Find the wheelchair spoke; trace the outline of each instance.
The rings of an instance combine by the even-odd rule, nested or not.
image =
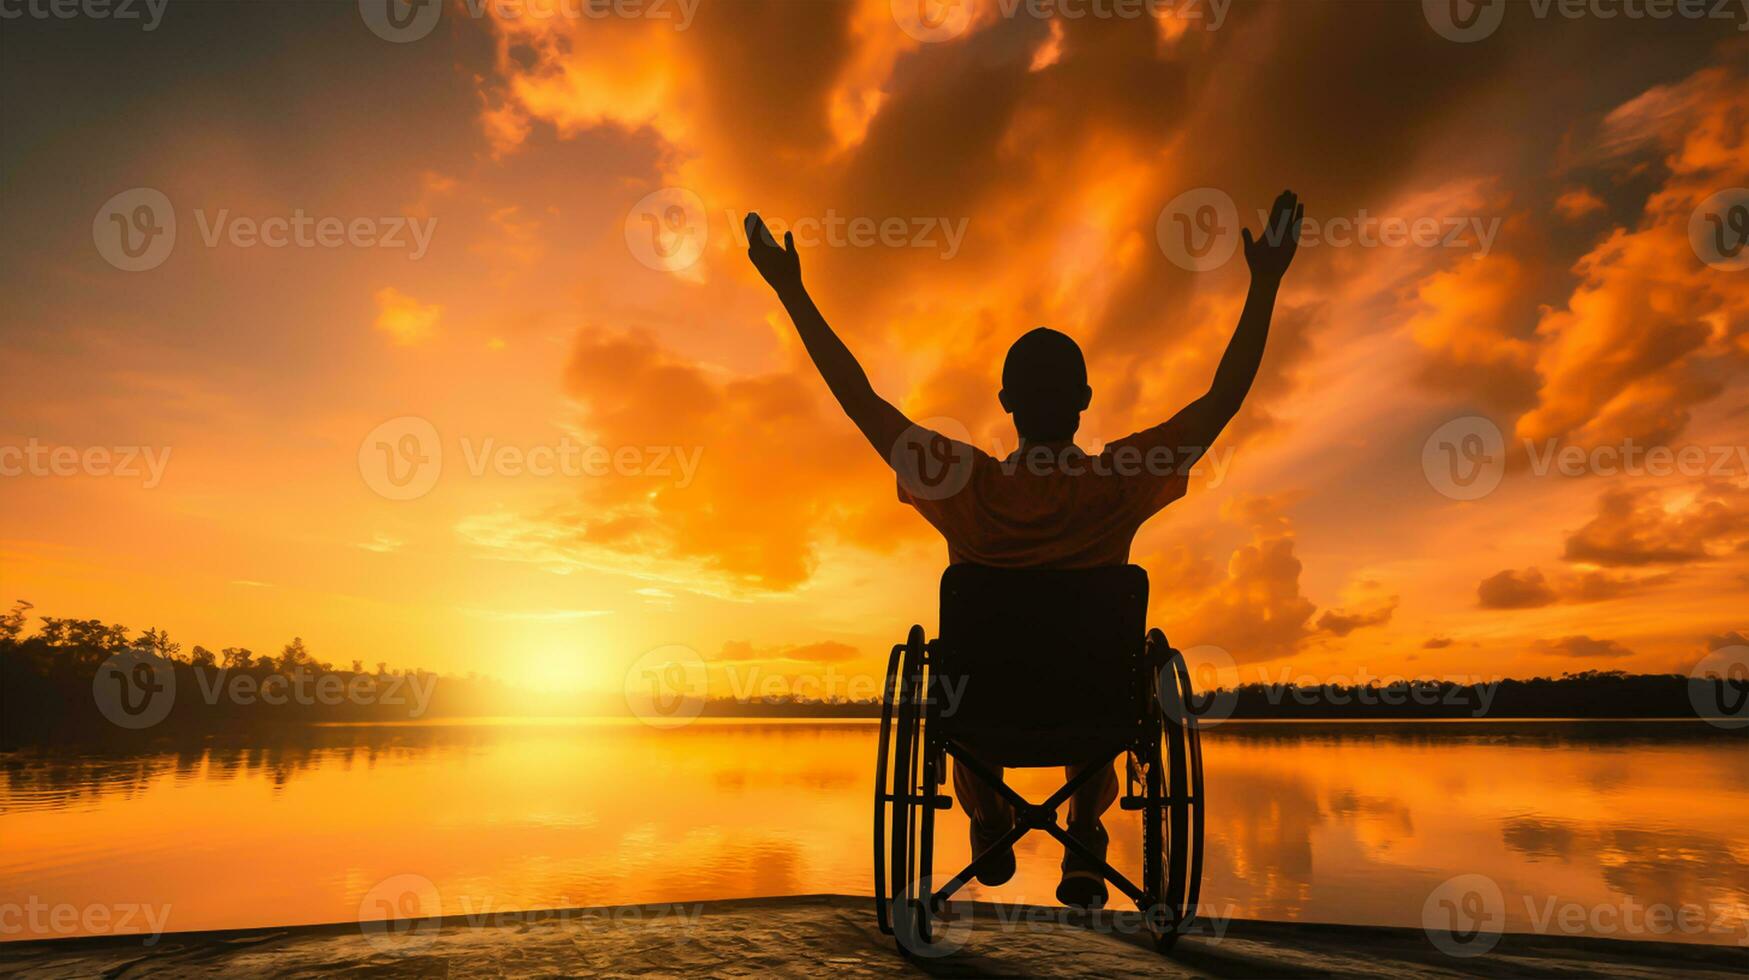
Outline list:
[[[1144,891],[1059,825],[1053,823],[1046,825],[1042,828],[1063,844],[1067,850],[1098,871],[1103,877],[1114,885],[1127,896],[1139,904],[1147,900]]]
[[[1080,772],[1066,782],[1039,807],[1053,812],[1060,807],[1084,784],[1099,775],[1110,766],[1117,756],[1127,750],[1120,748],[1096,763],[1083,766]]]

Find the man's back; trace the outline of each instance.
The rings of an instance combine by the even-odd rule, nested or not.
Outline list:
[[[922,480],[926,467],[897,459],[900,499],[916,508],[947,539],[950,564],[968,563],[998,567],[1080,568],[1127,564],[1134,534],[1150,516],[1185,494],[1190,460],[1177,458],[1165,424],[1107,445],[1100,454],[1089,457],[1071,443],[1030,445],[1000,460],[958,441],[939,448],[936,480]],[[915,441],[902,441],[900,452],[923,450]],[[924,438],[947,441],[934,432]]]

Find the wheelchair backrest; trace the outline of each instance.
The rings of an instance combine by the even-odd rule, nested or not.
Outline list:
[[[933,657],[936,697],[943,697],[941,722],[949,729],[990,727],[1043,731],[1134,726],[1144,717],[1149,689],[1144,659],[1148,586],[1145,570],[1133,565],[1070,570],[998,568],[961,564],[950,566],[942,578],[939,642]],[[956,702],[939,684],[965,685]]]

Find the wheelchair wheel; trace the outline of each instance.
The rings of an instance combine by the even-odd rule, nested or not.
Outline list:
[[[1161,654],[1154,662],[1161,663],[1158,684],[1160,736],[1144,753],[1146,804],[1143,810],[1144,889],[1155,907],[1146,910],[1149,927],[1158,949],[1169,949],[1192,922],[1199,904],[1203,854],[1204,794],[1200,736],[1189,674],[1181,653],[1170,647],[1160,630],[1149,633],[1149,645]]]
[[[878,750],[874,832],[877,921],[883,933],[897,934],[902,951],[910,944],[930,942],[929,896],[925,892],[932,856],[934,811],[928,802],[935,796],[936,760],[929,758],[924,729],[928,706],[925,700],[925,646],[921,627],[914,626],[905,644],[895,647],[890,659]]]
[[[900,644],[892,647],[883,688],[881,721],[879,730],[875,779],[873,834],[874,862],[874,897],[879,928],[882,933],[891,934],[893,930],[889,917],[889,900],[892,890],[889,884],[890,857],[886,837],[886,828],[894,808],[892,771],[889,764],[897,678],[903,665],[906,645]]]

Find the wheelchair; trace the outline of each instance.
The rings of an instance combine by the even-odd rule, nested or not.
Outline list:
[[[1135,903],[1157,949],[1168,950],[1193,919],[1199,900],[1204,822],[1201,747],[1189,670],[1160,630],[1146,630],[1147,576],[1137,565],[1070,570],[1003,569],[961,564],[950,566],[941,579],[940,636],[928,642],[920,625],[891,650],[884,691],[876,771],[874,826],[875,903],[879,925],[907,954],[930,941],[936,920],[948,899],[970,881],[981,859],[1036,829],[1046,831]],[[933,890],[934,814],[954,804],[942,790],[949,755],[993,786],[1015,808],[1015,827],[938,889]],[[1139,884],[1095,856],[1055,820],[1078,787],[1126,756],[1119,800],[1120,809],[1142,813],[1142,860]],[[1041,803],[1033,804],[1007,786],[980,759],[1001,767],[1026,768],[1091,763]]]

